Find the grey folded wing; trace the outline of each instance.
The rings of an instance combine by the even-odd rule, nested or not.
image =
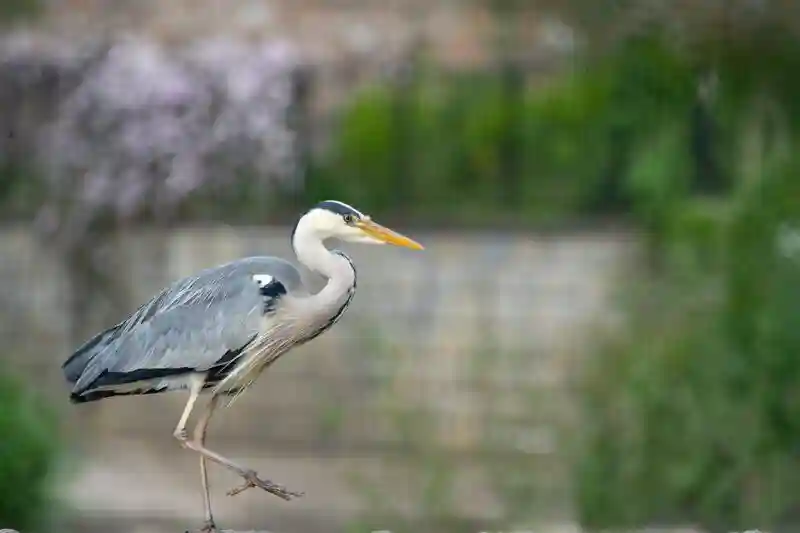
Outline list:
[[[206,271],[195,277],[179,281],[139,309],[125,321],[93,338],[77,351],[64,365],[65,376],[73,385],[73,398],[93,389],[167,377],[196,371],[220,373],[238,357],[257,336],[287,290],[286,285],[296,288],[300,286],[299,274],[289,263],[271,258],[252,258]],[[268,273],[277,263],[283,277]],[[284,265],[293,269],[287,277]],[[259,281],[264,279],[270,283],[259,285]]]

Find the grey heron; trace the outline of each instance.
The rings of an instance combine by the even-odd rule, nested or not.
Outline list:
[[[374,244],[386,243],[422,251],[420,244],[373,221],[369,216],[342,202],[328,200],[318,204],[300,218],[293,230],[291,242],[298,261],[328,279],[321,291],[313,293],[304,288],[298,268],[278,257],[248,257],[206,270],[174,282],[120,323],[96,335],[76,350],[62,365],[65,378],[72,387],[70,397],[73,403],[91,402],[114,396],[153,394],[177,390],[188,390],[188,400],[174,431],[174,436],[183,447],[199,454],[205,517],[203,531],[216,531],[210,501],[206,461],[213,461],[241,476],[246,482],[228,493],[235,494],[252,487],[257,487],[286,500],[302,495],[270,481],[259,478],[256,472],[241,466],[204,446],[208,423],[221,397],[235,398],[251,385],[260,374],[291,348],[312,340],[335,324],[349,306],[356,288],[356,271],[350,258],[343,252],[326,248],[323,242],[333,237],[348,242]],[[189,417],[201,395],[210,396],[190,438],[186,429]]]

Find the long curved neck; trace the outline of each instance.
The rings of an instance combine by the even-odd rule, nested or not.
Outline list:
[[[307,267],[327,278],[328,282],[322,290],[310,297],[310,299],[318,309],[323,309],[340,305],[343,300],[347,298],[355,283],[355,272],[350,262],[342,256],[330,252],[324,245],[321,238],[309,229],[299,226],[296,230],[292,240],[292,244],[298,260]]]

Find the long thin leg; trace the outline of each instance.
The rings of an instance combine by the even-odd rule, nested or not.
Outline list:
[[[190,395],[177,425],[173,433],[176,439],[182,442],[187,441],[186,425],[203,386],[203,377],[199,376],[193,376],[190,385]]]
[[[236,473],[245,479],[245,484],[229,492],[229,495],[234,495],[252,487],[258,487],[274,495],[286,500],[301,496],[304,494],[291,491],[282,486],[268,480],[259,479],[255,471],[244,468],[221,455],[208,449],[201,443],[188,439],[185,428],[186,424],[203,386],[203,378],[199,376],[192,383],[190,389],[190,397],[173,435],[180,441],[182,446],[192,450]]]
[[[200,454],[200,466],[202,489],[204,504],[205,521],[204,526],[201,531],[211,533],[216,531],[216,527],[212,512],[210,499],[208,479],[206,457]],[[203,413],[196,426],[194,432],[194,440],[204,447],[208,424],[218,403],[218,398],[215,394],[209,402],[206,409]]]

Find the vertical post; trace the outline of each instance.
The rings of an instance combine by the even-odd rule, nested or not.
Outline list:
[[[496,47],[500,62],[500,71],[501,92],[503,100],[503,130],[499,142],[500,170],[502,183],[497,187],[499,203],[506,207],[519,207],[522,178],[521,174],[520,156],[521,128],[523,117],[522,109],[525,78],[522,65],[516,56],[519,49],[519,32],[520,4],[514,0],[495,0],[492,5],[495,13],[496,27]]]
[[[711,194],[719,194],[725,192],[729,188],[729,184],[719,163],[717,151],[718,142],[715,119],[712,108],[712,102],[716,80],[713,71],[699,77],[697,91],[690,114],[691,146],[694,170],[694,188],[697,192]]]
[[[293,147],[293,152],[295,183],[292,189],[291,199],[293,204],[292,208],[298,208],[302,203],[303,195],[307,188],[309,180],[313,179],[313,117],[312,106],[314,75],[313,67],[303,66],[295,69],[292,75],[292,93],[291,104],[288,114],[289,125],[295,136]]]
[[[501,137],[500,155],[501,175],[504,182],[499,188],[500,200],[505,207],[519,207],[522,180],[520,159],[521,149],[521,132],[523,116],[523,105],[524,75],[519,64],[510,60],[505,60],[503,66],[502,80],[503,86],[504,114],[504,131]]]
[[[413,123],[413,95],[416,71],[414,54],[410,54],[408,58],[403,61],[396,75],[394,86],[392,110],[392,124],[394,132],[393,138],[394,144],[393,150],[392,175],[394,198],[392,209],[396,208],[402,210],[407,206],[413,195],[411,188],[411,134]]]

